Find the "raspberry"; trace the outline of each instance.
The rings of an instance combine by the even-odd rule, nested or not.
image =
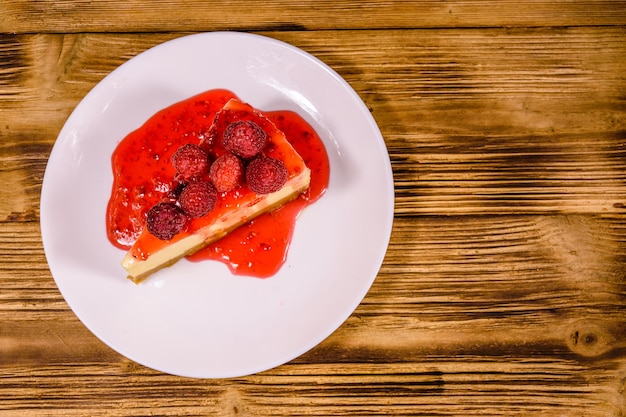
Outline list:
[[[182,191],[179,197],[179,203],[183,211],[190,217],[202,217],[214,208],[217,198],[217,192],[214,186],[207,182],[201,181],[189,183]]]
[[[150,233],[162,240],[168,240],[184,229],[186,221],[186,217],[181,209],[173,203],[163,202],[155,205],[147,212],[147,228]]]
[[[228,153],[217,158],[211,165],[209,172],[209,177],[211,181],[216,188],[218,192],[227,192],[236,188],[240,185],[243,178],[243,173],[244,169],[242,161],[235,155]]]
[[[177,172],[177,176],[183,181],[187,182],[193,179],[204,175],[207,171],[209,164],[209,160],[207,152],[198,146],[193,144],[185,144],[176,151],[172,157],[172,163]]]
[[[288,176],[288,172],[282,161],[277,159],[265,156],[259,156],[251,161],[248,165],[246,171],[246,180],[250,189],[259,194],[265,194],[277,191],[285,184]]]
[[[226,149],[238,156],[245,159],[249,159],[254,157],[262,150],[266,143],[267,136],[264,130],[252,121],[236,121],[227,126],[223,133],[222,144]]]

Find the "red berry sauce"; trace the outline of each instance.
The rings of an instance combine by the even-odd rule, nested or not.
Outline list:
[[[112,156],[112,165],[114,180],[106,218],[108,238],[116,246],[123,249],[129,249],[139,236],[145,226],[145,217],[148,210],[159,202],[172,200],[176,185],[173,180],[176,173],[170,159],[178,148],[186,143],[199,144],[205,138],[216,114],[229,99],[238,97],[230,91],[218,89],[208,91],[175,104],[160,111],[150,118],[143,126],[132,132],[120,142]],[[194,261],[213,260],[224,262],[234,274],[264,278],[274,275],[284,263],[297,217],[304,208],[321,197],[325,191],[329,180],[329,160],[323,143],[311,126],[295,112],[287,111],[261,112],[280,129],[311,170],[311,186],[298,198],[271,213],[264,214],[196,253],[187,258]]]

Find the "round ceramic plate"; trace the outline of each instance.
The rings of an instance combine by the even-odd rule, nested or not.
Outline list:
[[[383,138],[368,109],[345,80],[319,60],[297,48],[270,38],[242,33],[218,32],[187,36],[161,44],[129,60],[104,78],[78,105],[59,134],[46,168],[41,199],[41,228],[47,260],[58,288],[78,318],[102,341],[127,358],[154,369],[176,375],[205,378],[235,377],[260,372],[290,361],[317,345],[338,328],[358,306],[376,277],[388,246],[393,218],[394,193],[391,166]],[[295,110],[315,128],[326,145],[331,167],[329,186],[324,196],[299,216],[286,262],[275,276],[263,279],[232,275],[222,262],[181,262],[158,272],[138,286],[128,280],[120,263],[125,253],[108,242],[105,229],[105,213],[112,185],[111,155],[118,143],[159,109],[215,87],[229,89],[245,101],[262,110]]]

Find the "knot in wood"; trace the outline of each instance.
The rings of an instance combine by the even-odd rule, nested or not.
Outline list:
[[[616,342],[615,338],[609,330],[596,323],[588,321],[579,321],[568,327],[566,342],[570,350],[577,354],[587,357],[592,357],[599,356],[613,349]]]

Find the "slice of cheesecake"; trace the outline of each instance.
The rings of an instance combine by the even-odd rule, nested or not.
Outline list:
[[[276,191],[262,193],[253,191],[245,181],[233,190],[219,193],[214,206],[208,213],[200,217],[190,218],[182,231],[167,240],[154,235],[145,227],[137,240],[128,251],[122,262],[130,280],[139,283],[158,270],[176,263],[180,259],[191,254],[220,239],[236,228],[252,220],[258,216],[276,209],[297,197],[310,186],[310,170],[301,157],[287,140],[285,136],[269,119],[249,105],[233,98],[216,115],[212,125],[201,146],[213,160],[230,151],[224,147],[222,138],[227,128],[237,122],[252,121],[266,133],[266,142],[260,151],[260,155],[281,161],[286,169],[287,175],[284,184]],[[243,155],[244,162],[249,163],[246,159],[249,155]]]

